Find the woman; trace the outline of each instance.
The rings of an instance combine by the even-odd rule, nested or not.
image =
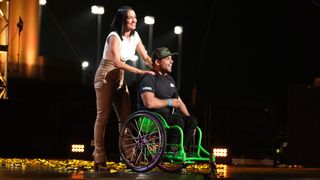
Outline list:
[[[96,95],[96,100],[97,114],[94,129],[94,142],[95,148],[93,154],[95,166],[95,170],[107,170],[106,163],[107,160],[105,150],[105,129],[113,107],[115,111],[119,122],[119,128],[121,128],[121,124],[125,121],[131,110],[130,109],[131,103],[128,88],[124,79],[124,70],[141,75],[147,73],[154,75],[154,72],[146,70],[142,70],[124,63],[134,56],[136,51],[142,59],[143,59],[147,66],[152,67],[152,62],[136,30],[135,32],[137,20],[135,12],[130,6],[123,6],[117,10],[111,26],[111,31],[107,37],[103,53],[103,57],[96,72],[94,80],[94,84]]]

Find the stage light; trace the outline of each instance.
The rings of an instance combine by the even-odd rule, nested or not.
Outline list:
[[[100,15],[104,14],[105,11],[103,6],[94,5],[92,6],[91,7],[91,11],[93,14],[97,14]]]
[[[102,43],[100,42],[101,36],[101,30],[102,16],[105,12],[105,10],[103,6],[98,5],[94,5],[92,6],[91,7],[91,13],[97,15],[97,45],[96,60],[94,64],[92,65],[96,66],[98,65],[101,59],[100,44]]]
[[[155,22],[155,20],[153,16],[145,16],[144,18],[144,22],[149,25],[153,25]]]
[[[85,150],[85,145],[81,144],[72,144],[71,147],[71,152],[76,153],[83,153]]]
[[[174,29],[174,33],[177,34],[178,38],[178,50],[179,56],[178,54],[178,59],[177,63],[178,61],[177,76],[177,86],[178,90],[180,90],[181,84],[181,78],[182,64],[182,60],[181,62],[182,56],[182,41],[183,27],[181,26],[175,26]]]
[[[174,33],[178,35],[183,33],[183,27],[181,26],[175,26],[174,29]]]
[[[39,0],[39,4],[42,5],[44,5],[48,2],[45,0]]]
[[[149,26],[148,39],[148,53],[150,53],[150,55],[152,51],[153,37],[153,26],[155,23],[155,18],[152,16],[145,16],[144,19],[144,23],[148,25]],[[142,69],[145,69],[146,67],[143,61],[142,63]]]
[[[82,69],[85,70],[89,67],[89,62],[87,61],[83,61],[81,65],[82,65]]]
[[[227,157],[227,152],[229,151],[225,148],[213,148],[213,152],[216,157]]]

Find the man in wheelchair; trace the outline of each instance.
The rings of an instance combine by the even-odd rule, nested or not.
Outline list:
[[[140,82],[138,86],[138,110],[147,110],[156,112],[163,116],[166,120],[169,125],[177,125],[181,127],[184,133],[184,145],[186,149],[189,149],[191,138],[193,135],[197,126],[197,121],[195,117],[191,116],[185,104],[179,96],[174,79],[168,74],[172,72],[172,67],[173,61],[172,56],[179,53],[172,53],[168,48],[164,47],[154,49],[152,53],[153,70],[156,75],[145,75],[141,77]],[[179,131],[175,129],[168,130],[168,140],[167,142],[169,150],[174,152],[179,149],[175,146],[170,146],[170,144],[175,144],[179,143],[180,139],[180,135]]]

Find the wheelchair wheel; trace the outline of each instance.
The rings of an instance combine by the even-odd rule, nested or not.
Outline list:
[[[160,120],[155,116],[151,113],[147,111],[138,111],[130,116],[122,127],[120,132],[119,143],[119,147],[120,155],[125,164],[131,169],[138,172],[145,172],[150,170],[157,166],[160,161],[163,154],[166,148],[166,133],[164,128]]]
[[[182,164],[176,164],[168,162],[162,161],[158,164],[158,168],[166,172],[179,172],[182,168],[183,167]]]

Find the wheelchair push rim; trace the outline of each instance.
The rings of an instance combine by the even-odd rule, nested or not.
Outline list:
[[[164,128],[159,119],[151,113],[144,111],[139,111],[128,117],[128,118],[122,127],[119,138],[119,147],[120,155],[124,163],[131,169],[138,172],[145,172],[150,170],[157,166],[160,162],[166,148],[166,133]]]

